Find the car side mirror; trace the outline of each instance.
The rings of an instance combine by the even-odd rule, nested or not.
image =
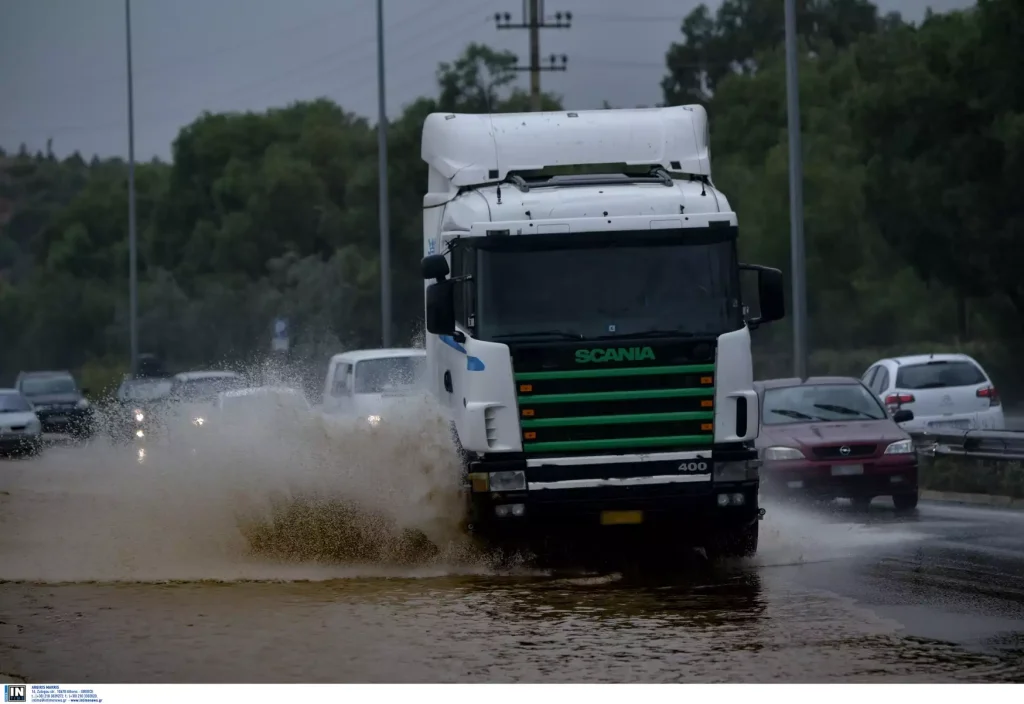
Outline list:
[[[749,318],[746,322],[752,329],[762,324],[782,320],[785,316],[785,286],[782,273],[779,269],[751,264],[740,264],[741,271],[751,271],[756,273],[757,279],[758,306],[759,312],[757,316]]]
[[[913,411],[905,409],[901,409],[893,412],[893,420],[898,424],[905,423],[913,420],[915,418]]]
[[[455,324],[454,288],[455,282],[451,280],[440,280],[426,287],[426,328],[429,333],[439,335],[450,335],[454,336],[456,331]]]
[[[421,262],[421,270],[424,280],[428,280],[433,279],[438,282],[442,281],[450,274],[450,268],[446,259],[442,254],[433,254],[423,258]]]

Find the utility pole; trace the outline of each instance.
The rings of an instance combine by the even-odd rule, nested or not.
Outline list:
[[[567,71],[567,56],[563,54],[559,57],[554,54],[550,55],[547,65],[542,65],[540,58],[540,28],[567,29],[571,28],[572,12],[556,12],[552,22],[546,20],[543,0],[523,0],[523,21],[517,24],[512,22],[510,13],[495,13],[496,29],[528,29],[530,37],[530,66],[515,66],[516,71],[530,71],[530,94],[532,111],[542,110],[540,76],[541,71]]]
[[[385,76],[384,43],[383,0],[377,0],[377,62],[378,84],[378,154],[379,190],[380,265],[381,307],[382,346],[386,348],[391,346],[392,323],[391,306],[389,217],[387,150],[387,130],[388,124],[385,106]]]
[[[133,379],[138,372],[137,257],[137,237],[135,187],[134,116],[131,22],[130,0],[125,0],[126,48],[127,71],[128,149],[128,202],[129,234],[129,303],[130,369]]]
[[[802,156],[798,67],[798,43],[795,0],[785,0],[785,34],[789,164],[792,296],[793,306],[793,356],[795,377],[804,378],[808,375],[807,310],[805,244],[803,227]]]

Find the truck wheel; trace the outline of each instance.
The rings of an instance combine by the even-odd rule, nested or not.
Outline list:
[[[759,539],[759,527],[760,521],[754,521],[753,523],[740,529],[720,536],[704,548],[709,560],[715,560],[725,558],[748,558],[756,555]]]
[[[893,495],[892,500],[897,511],[902,512],[912,511],[917,507],[919,499],[919,492],[915,489],[914,491]]]

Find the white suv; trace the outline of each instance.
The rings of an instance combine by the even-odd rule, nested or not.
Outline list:
[[[879,360],[867,369],[860,380],[893,412],[900,409],[913,411],[914,419],[900,425],[907,431],[930,431],[984,429],[1001,430],[1005,428],[1004,417],[999,395],[985,371],[973,358],[963,354],[933,354],[908,356]]]

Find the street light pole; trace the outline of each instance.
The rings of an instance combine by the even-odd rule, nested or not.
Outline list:
[[[134,118],[131,22],[130,0],[125,0],[126,46],[127,62],[128,144],[128,207],[129,229],[129,316],[130,338],[130,366],[132,377],[138,373],[137,278],[137,243],[135,185]]]
[[[377,61],[378,83],[378,149],[379,195],[380,261],[382,346],[391,347],[391,302],[389,216],[387,156],[387,119],[385,105],[385,80],[383,0],[377,0]]]
[[[802,159],[798,66],[798,44],[795,0],[785,0],[785,32],[789,167],[792,297],[793,321],[793,356],[795,377],[806,378],[808,371],[806,269],[805,246],[803,226]]]

